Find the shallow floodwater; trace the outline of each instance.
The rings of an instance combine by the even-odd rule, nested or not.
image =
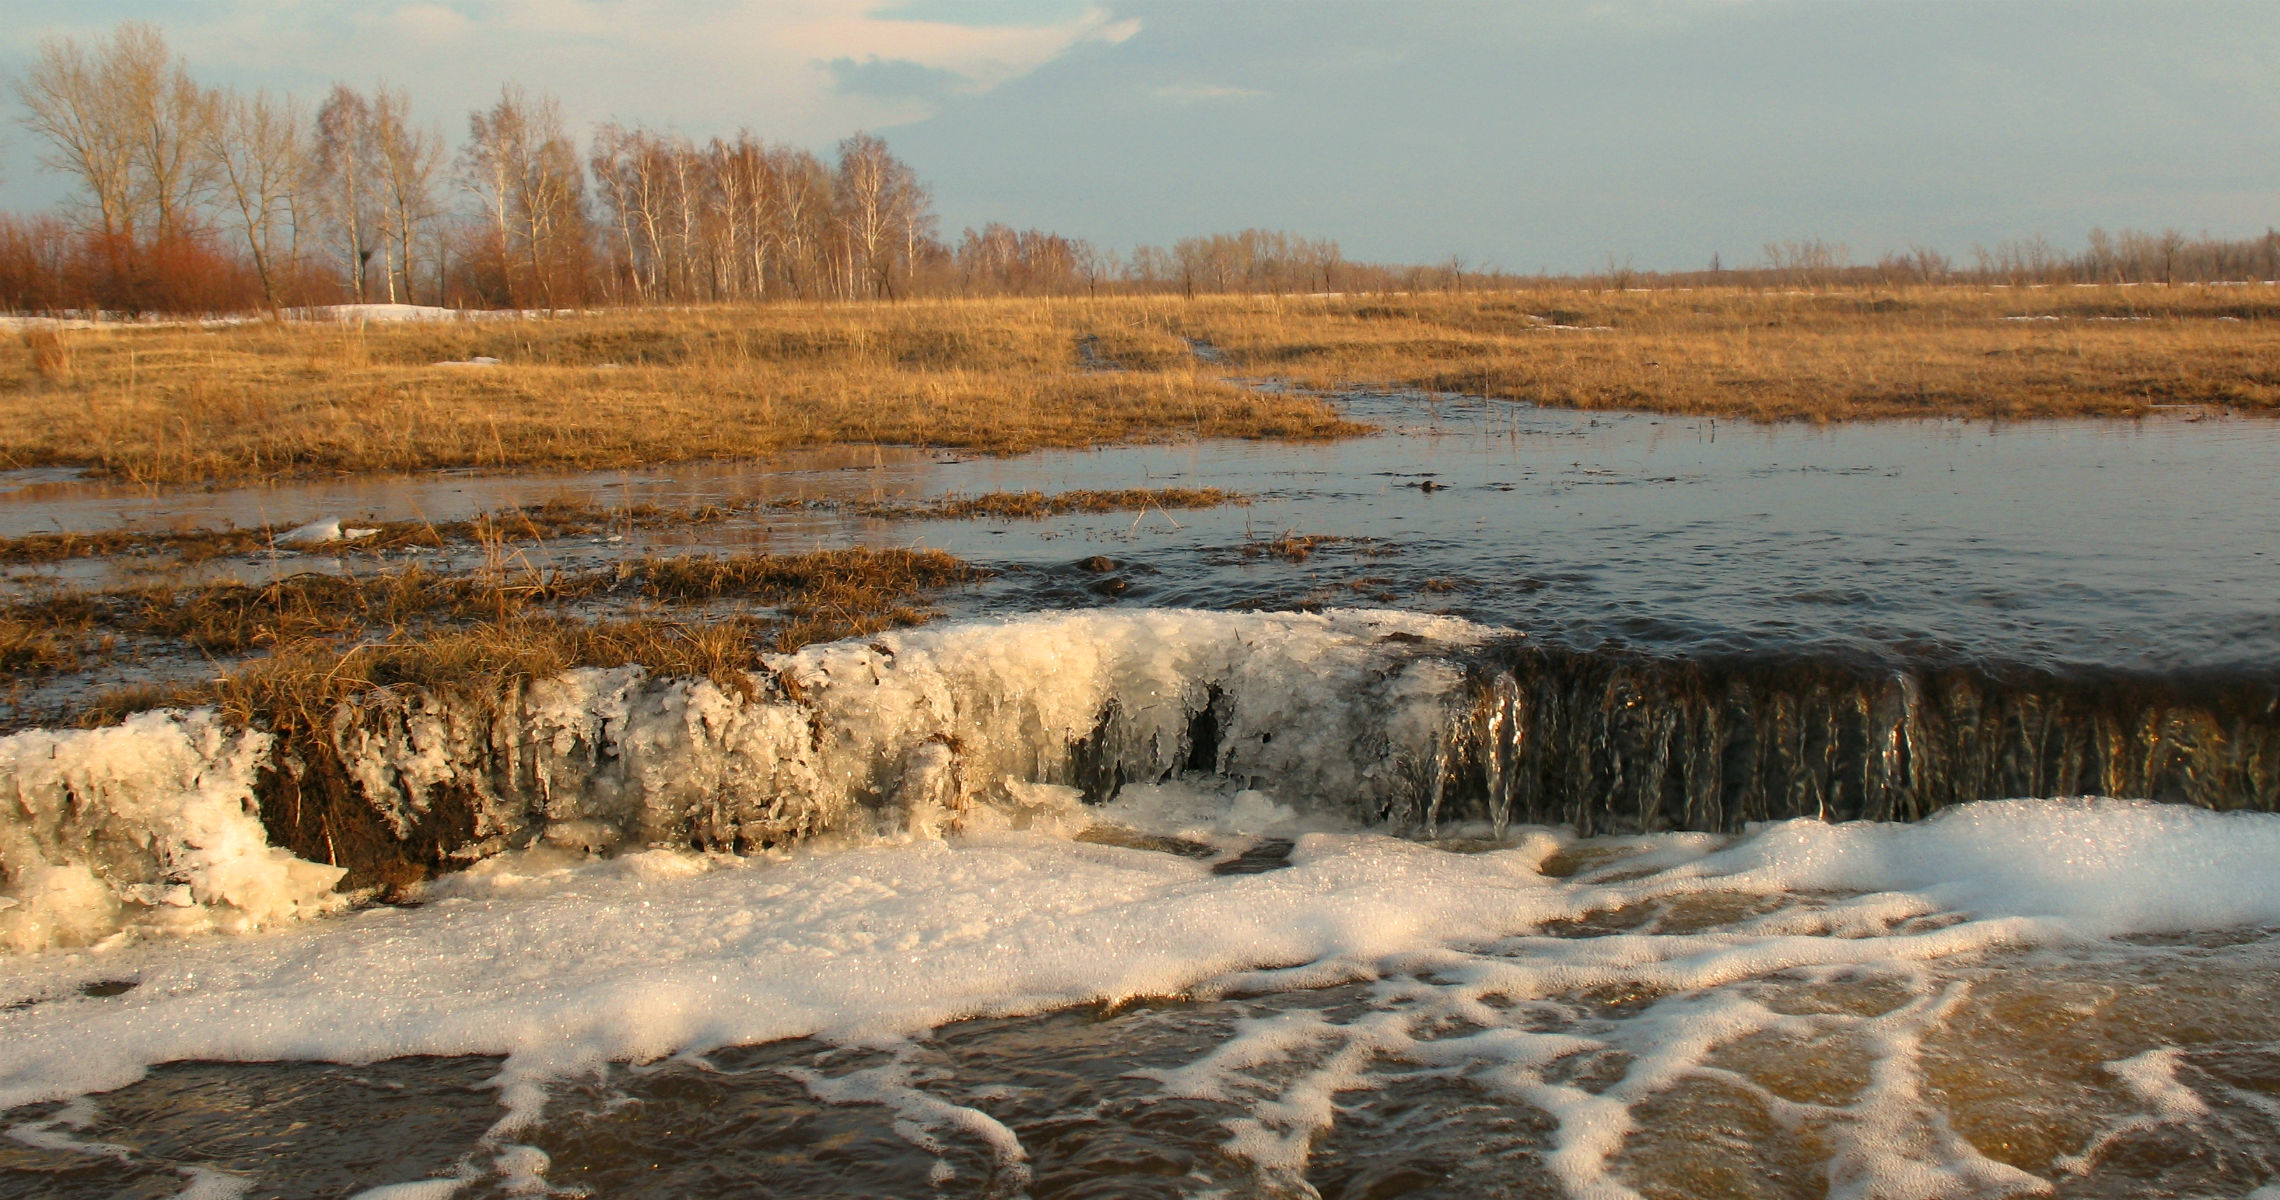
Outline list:
[[[1469,751],[1409,711],[1471,687],[1417,630],[1354,636],[1385,668],[1358,672],[1315,641],[1241,628],[1249,685],[1170,669],[1224,613],[1171,613],[1130,658],[1167,673],[1124,681],[1082,714],[1092,748],[1144,717],[1168,778],[1080,806],[1042,702],[1083,672],[1024,624],[929,629],[827,653],[837,674],[795,690],[837,715],[765,727],[834,746],[872,721],[902,733],[882,833],[741,857],[665,848],[590,858],[617,830],[566,777],[559,831],[432,886],[417,905],[357,908],[240,936],[117,938],[107,946],[0,956],[1,1197],[599,1196],[1176,1197],[2223,1197],[2280,1198],[2280,814],[2110,802],[1971,804],[1917,825],[1791,823],[1619,838],[1424,820],[1431,842],[1394,837],[1321,776],[1382,789],[1409,762],[1471,763],[1492,810],[1533,745],[1607,793],[1660,798],[1684,761],[1726,775],[1932,780],[1950,766],[2161,758],[2200,789],[2268,779],[2269,683],[2280,663],[2280,424],[2239,420],[1774,426],[1366,395],[1345,402],[1385,434],[1327,445],[1218,442],[978,459],[885,450],[587,476],[450,476],[149,496],[40,473],[0,477],[0,532],[453,517],[558,498],[597,506],[922,499],[987,491],[1210,486],[1253,494],[1249,506],[1012,522],[862,520],[821,507],[533,547],[539,566],[595,566],[640,553],[928,543],[1000,572],[944,605],[961,614],[1100,607],[1429,609],[1583,650],[1613,645],[1721,663],[1714,687],[1661,661],[1500,651]],[[631,729],[613,691],[597,700],[590,770],[632,811],[632,760],[663,752],[672,721]],[[921,801],[971,763],[1003,810],[946,841],[923,827]],[[2078,667],[2083,678],[2222,676],[2221,696],[2196,717],[2190,688],[2127,702],[2050,682]],[[1934,694],[1921,671],[1832,683],[1812,660],[1986,667]],[[133,886],[152,928],[228,905],[166,880]],[[184,812],[235,811],[219,770],[181,767]],[[1004,741],[907,722],[909,712],[975,714]],[[206,570],[367,569],[314,554]],[[8,768],[31,780],[60,750],[27,740]],[[177,769],[166,760],[93,771],[105,787]],[[2231,795],[2184,791],[2218,809],[2267,803],[2250,785]],[[725,791],[760,784],[708,766]],[[2012,668],[2051,671],[2004,692]]]
[[[673,507],[786,499],[909,501],[1002,491],[1214,486],[1256,496],[1251,506],[1009,522],[864,520],[823,510],[769,511],[718,525],[569,540],[524,552],[540,567],[593,565],[644,551],[794,549],[850,543],[935,545],[991,566],[1025,568],[951,605],[958,612],[1116,603],[1207,608],[1390,605],[1445,611],[1586,647],[1610,642],[1679,653],[1801,651],[1910,662],[2263,670],[2280,657],[2280,498],[2270,467],[2280,459],[2280,423],[2225,418],[2023,422],[1882,422],[1816,427],[1623,414],[1587,414],[1413,396],[1353,396],[1346,411],[1386,427],[1383,435],[1320,445],[1214,442],[979,459],[869,448],[781,460],[575,476],[444,476],[141,497],[83,484],[43,484],[0,495],[0,530],[290,523],[316,517],[442,519],[550,499]],[[1299,563],[1268,548],[1282,534],[1320,539]],[[243,569],[325,569],[331,560],[312,554]]]
[[[1248,1026],[1295,1021],[1348,1031],[1385,1015],[1383,996],[1416,980],[1281,995],[963,1022],[893,1051],[839,1048],[799,1039],[639,1067],[606,1066],[561,1087],[529,1143],[549,1155],[548,1182],[601,1196],[761,1194],[775,1196],[1285,1197],[1562,1197],[1546,1158],[1558,1149],[1552,1120],[1497,1088],[1491,1067],[1375,1061],[1325,1091],[1335,1114],[1298,1169],[1271,1173],[1230,1148],[1231,1129],[1291,1101],[1343,1046],[1339,1037],[1245,1069],[1220,1097],[1168,1095],[1159,1077],[1206,1058]],[[2066,1197],[2247,1196],[2280,1175],[2271,1147],[2280,1130],[2270,1087],[2280,1068],[2276,946],[2263,939],[2247,945],[2164,945],[2132,955],[2043,956],[1994,962],[1938,978],[1944,1020],[1926,1033],[1912,1080],[1960,1138],[1990,1161],[2047,1178],[2051,1191],[1984,1166],[1989,1184],[1949,1195],[2053,1194]],[[0,1196],[178,1196],[189,1166],[259,1180],[250,1195],[336,1197],[383,1180],[447,1179],[497,1116],[495,1058],[400,1059],[371,1064],[180,1065],[102,1100],[78,1138],[120,1146],[128,1159],[0,1143]],[[1790,1108],[1843,1110],[1876,1086],[1878,1019],[1904,1018],[1917,993],[1890,978],[1768,987],[1755,998],[1780,1012],[1840,1018],[1815,1035],[1752,1038],[1716,1055],[1699,1076],[1640,1106],[1636,1141],[1616,1160],[1623,1184],[1651,1197],[1817,1197],[1841,1190],[1844,1166],[1828,1159],[1847,1122],[1834,1111],[1800,1121]],[[907,1080],[910,1094],[989,1116],[1020,1145],[1011,1164],[991,1135],[950,1126],[907,1137],[911,1096],[882,1091],[874,1102],[821,1100],[812,1082],[869,1078]],[[1652,997],[1617,995],[1563,997],[1531,1024],[1589,1035],[1617,1029]],[[2163,1112],[2159,1096],[2136,1096],[2112,1066],[2148,1056],[2200,1109]],[[1571,1068],[1576,1080],[1617,1078],[1636,1056],[1614,1050]],[[2168,1040],[2179,1025],[2194,1031],[2188,1047]],[[1451,1023],[1447,1038],[1478,1034],[1478,1027]],[[509,1195],[492,1182],[461,1195]]]

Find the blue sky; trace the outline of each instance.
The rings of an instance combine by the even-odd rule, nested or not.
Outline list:
[[[1966,256],[1973,244],[2039,233],[2071,246],[2096,224],[2248,235],[2280,218],[2280,4],[2262,0],[1577,0],[1561,3],[1057,0],[10,0],[0,70],[13,71],[41,35],[96,36],[122,18],[155,20],[205,80],[318,94],[333,80],[401,82],[451,134],[507,79],[557,93],[580,126],[615,117],[706,136],[739,128],[821,149],[856,127],[878,131],[932,183],[946,231],[991,219],[1049,227],[1115,247],[1255,224],[1338,238],[1351,257],[1579,270],[1626,258],[1645,268],[1749,263],[1767,241],[1815,236],[1847,245],[1858,260],[1918,243]],[[0,206],[39,207],[63,187],[34,164],[29,135],[12,125],[0,135]]]

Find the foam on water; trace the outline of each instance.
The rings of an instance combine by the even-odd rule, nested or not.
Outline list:
[[[1362,980],[1374,998],[1359,1014],[1296,1012],[1245,1025],[1206,1058],[1158,1076],[1166,1094],[1240,1103],[1224,1151],[1295,1188],[1342,1095],[1397,1071],[1444,1071],[1550,1114],[1559,1128],[1547,1165],[1573,1196],[1629,1197],[1623,1159],[1643,1109],[1688,1080],[1742,1078],[1718,1057],[1757,1038],[1844,1039],[1864,1049],[1871,1067],[1850,1097],[1805,1102],[1750,1085],[1777,1120],[1822,1131],[1834,1195],[2006,1195],[2048,1191],[2048,1181],[1987,1157],[1947,1127],[1926,1092],[1921,1047],[1969,992],[1945,969],[1995,951],[2138,933],[2280,923],[2280,895],[2242,882],[2280,872],[2280,819],[2109,801],[2021,801],[1970,806],[1916,826],[1780,823],[1721,847],[1703,838],[1629,839],[1612,862],[1570,879],[1544,873],[1570,841],[1532,830],[1503,848],[1468,855],[1369,833],[1301,834],[1287,871],[1217,876],[1204,861],[1032,832],[903,839],[742,858],[657,850],[601,860],[549,847],[501,856],[436,886],[424,908],[374,910],[257,936],[16,957],[0,967],[0,1106],[83,1097],[128,1083],[159,1062],[499,1054],[503,1114],[469,1172],[536,1181],[547,1164],[515,1140],[544,1119],[548,1082],[598,1067],[803,1035],[888,1048],[961,1017],[1032,1012],[1132,997],[1256,993]],[[988,1147],[1002,1184],[1023,1177],[1020,1140],[981,1108],[932,1094],[904,1063],[803,1076],[818,1098],[887,1106],[916,1145],[966,1138]],[[2158,1052],[2112,1068],[2117,1103],[2155,1122],[2193,1120],[2197,1099]],[[1781,901],[1693,926],[1639,926],[1578,938],[1560,924],[1755,895]],[[1801,1012],[1784,996],[1870,987],[1889,993],[1874,1005]],[[94,980],[133,979],[131,992],[94,1000],[76,990]],[[2127,1122],[2080,1148],[2091,1163]],[[1594,999],[1616,991],[1640,998],[1613,1011]],[[1155,833],[1195,833],[1182,815]]]

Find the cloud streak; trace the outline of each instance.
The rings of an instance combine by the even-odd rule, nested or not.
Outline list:
[[[451,117],[482,104],[508,81],[559,94],[571,119],[584,125],[616,117],[709,131],[747,125],[774,137],[823,142],[859,127],[883,128],[925,119],[948,97],[986,94],[1087,43],[1120,43],[1140,27],[1097,6],[989,6],[963,12],[890,0],[364,0],[355,6],[250,0],[188,8],[135,0],[22,0],[23,13],[0,32],[0,55],[21,62],[41,36],[99,37],[122,20],[154,20],[202,78],[316,93],[336,78],[361,85],[382,78],[408,87],[426,110]]]

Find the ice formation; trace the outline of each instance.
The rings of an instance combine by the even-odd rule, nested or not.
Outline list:
[[[1,930],[12,948],[91,942],[120,929],[240,928],[322,908],[319,861],[345,869],[345,889],[394,886],[533,845],[611,855],[661,847],[743,853],[813,840],[1056,826],[1077,800],[1214,837],[1373,827],[1429,834],[1458,821],[1563,823],[1579,830],[1740,829],[1746,821],[1796,816],[1918,816],[1963,799],[2090,790],[2156,795],[2258,798],[2280,783],[2280,728],[2244,709],[2187,710],[2161,694],[2041,693],[1802,669],[1785,674],[1557,653],[1461,620],[1395,612],[1279,614],[1114,609],[946,624],[770,655],[741,681],[655,677],[639,667],[579,670],[474,697],[393,688],[342,706],[315,740],[279,745],[257,733],[229,735],[209,716],[148,717],[100,734],[21,734],[0,757],[0,793],[23,797],[0,813]],[[215,796],[226,780],[237,817],[226,844],[202,829],[189,842],[179,795]],[[225,882],[239,868],[280,885]],[[2236,900],[2263,902],[2252,884]]]
[[[107,729],[27,732],[0,739],[0,870],[0,943],[17,950],[95,942],[126,929],[172,932],[242,931],[339,908],[344,900],[332,892],[343,870],[302,860],[269,844],[252,794],[256,773],[267,760],[271,739],[260,732],[230,732],[213,713],[152,712]]]
[[[1396,613],[1234,614],[1139,610],[953,624],[818,646],[768,660],[743,695],[707,680],[654,678],[638,667],[576,670],[532,685],[490,711],[420,693],[390,694],[339,714],[333,736],[342,764],[397,840],[411,837],[448,805],[471,806],[470,834],[450,852],[465,860],[541,841],[593,850],[670,846],[736,851],[787,845],[826,833],[848,836],[1025,823],[1062,788],[1096,801],[1191,770],[1255,786],[1309,810],[1362,822],[1398,818],[1429,802],[1441,779],[1452,710],[1464,701],[1463,674],[1446,656],[1488,636],[1464,621]]]
[[[1400,614],[1256,615],[1145,612],[1049,616],[945,626],[818,646],[767,661],[745,694],[702,679],[656,679],[640,668],[578,670],[536,682],[488,706],[417,692],[388,692],[336,712],[329,747],[277,747],[261,732],[228,733],[212,713],[142,715],[113,730],[21,734],[0,741],[0,793],[16,797],[0,814],[0,938],[16,950],[91,942],[121,930],[247,928],[330,907],[343,870],[305,858],[356,866],[355,845],[439,844],[446,868],[532,845],[611,853],[663,846],[742,852],[815,838],[1030,826],[1079,795],[1107,800],[1126,782],[1154,786],[1189,768],[1254,785],[1308,811],[1363,821],[1410,809],[1437,784],[1445,725],[1462,677],[1442,656],[1484,636],[1465,622]],[[265,836],[255,789],[277,792],[274,808],[299,816],[310,749],[332,753],[377,834],[353,842],[318,824],[297,843]]]
[[[309,522],[278,535],[275,541],[277,545],[296,547],[322,545],[336,542],[359,540],[376,535],[380,530],[373,528],[344,528],[341,519],[336,517],[324,517]]]

